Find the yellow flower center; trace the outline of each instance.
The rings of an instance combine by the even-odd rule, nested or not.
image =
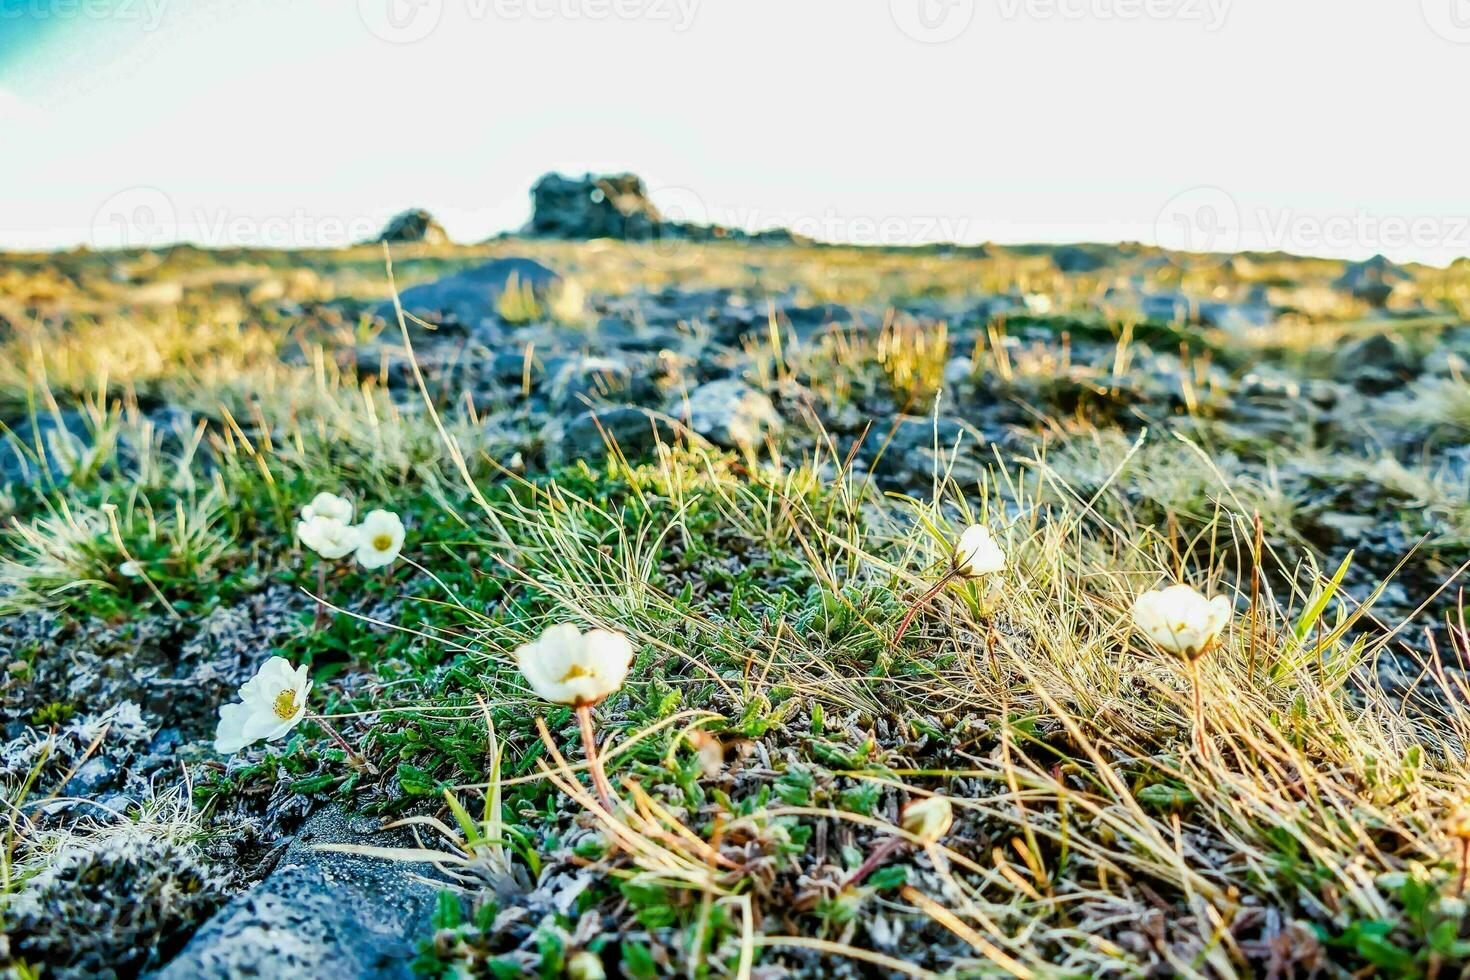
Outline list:
[[[285,689],[278,694],[273,703],[273,710],[276,715],[283,720],[289,720],[294,717],[297,707],[294,689]]]
[[[373,548],[378,551],[389,551],[392,545],[392,539],[391,535],[385,534],[379,534],[371,539],[370,543]]]
[[[576,678],[591,676],[591,672],[587,670],[580,664],[572,664],[562,677],[560,682],[564,683]]]

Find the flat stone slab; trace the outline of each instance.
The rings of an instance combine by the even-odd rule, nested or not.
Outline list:
[[[325,980],[340,978],[411,978],[417,941],[430,936],[437,889],[413,876],[432,874],[430,866],[312,849],[323,842],[403,847],[404,837],[390,832],[364,832],[362,824],[373,827],[377,821],[355,818],[335,807],[312,816],[268,877],[235,898],[199,929],[179,955],[153,977],[163,980],[193,980],[203,977],[311,978]]]
[[[497,303],[501,295],[514,282],[518,288],[529,289],[537,298],[543,298],[562,283],[562,277],[552,269],[532,259],[505,256],[433,281],[404,288],[398,296],[405,312],[432,323],[475,329],[485,322],[497,320]],[[395,310],[391,299],[377,307],[376,315],[392,324],[397,323]]]

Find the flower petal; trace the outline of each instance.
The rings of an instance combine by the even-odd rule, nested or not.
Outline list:
[[[250,713],[246,705],[239,703],[227,703],[219,707],[219,721],[215,737],[214,748],[217,753],[228,755],[234,754],[251,743],[244,736],[244,724]]]

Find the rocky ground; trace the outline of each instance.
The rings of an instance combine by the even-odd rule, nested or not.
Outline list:
[[[1142,588],[1156,566],[1233,588],[1244,612],[1252,570],[1290,627],[1325,640],[1256,685],[1278,708],[1357,727],[1376,712],[1402,712],[1404,727],[1349,762],[1301,745],[1300,767],[1387,766],[1402,755],[1436,771],[1403,778],[1444,797],[1374,797],[1369,776],[1346,780],[1380,815],[1373,845],[1385,875],[1437,867],[1428,831],[1391,840],[1401,807],[1426,820],[1463,782],[1445,717],[1458,718],[1454,578],[1470,554],[1470,273],[1263,256],[1193,257],[1134,247],[874,251],[667,236],[637,243],[510,239],[472,248],[419,240],[427,215],[389,236],[408,340],[399,326],[380,245],[332,253],[195,252],[7,256],[0,266],[0,505],[3,509],[0,774],[8,805],[3,950],[14,976],[220,976],[593,975],[585,951],[610,975],[897,975],[911,970],[1153,974],[1428,973],[1464,956],[1447,917],[1385,884],[1374,915],[1350,909],[1332,860],[1293,884],[1231,851],[1181,755],[1188,715],[1131,712],[1162,680],[1133,674],[1109,599],[1061,620],[1028,618],[1029,598],[935,610],[898,650],[888,646],[931,550],[907,506],[944,527],[967,508],[1003,528],[1034,586],[1050,556],[1073,547],[1079,568],[1101,568],[1110,535],[1147,540],[1155,567],[1112,554]],[[505,653],[553,618],[620,625],[643,644],[630,691],[603,708],[607,737],[632,742],[617,769],[697,835],[714,835],[719,862],[691,867],[700,849],[626,853],[575,799],[539,777],[538,714],[569,759],[580,758],[571,716],[527,697]],[[210,748],[218,709],[272,652],[311,665],[321,701],[368,762],[357,766],[314,725],[227,759]],[[411,558],[387,576],[331,567],[326,597],[342,610],[316,624],[317,563],[291,541],[295,511],[327,488],[405,514]],[[1062,820],[1104,757],[1167,823],[1184,816],[1188,874],[1160,870],[1142,840],[1035,844],[1027,820]],[[916,782],[977,806],[960,814],[946,860],[916,850],[862,890],[841,887]],[[321,842],[445,852],[435,864],[314,849]],[[1087,756],[1071,714],[1138,747]],[[1049,656],[1072,685],[1063,695],[1029,673]],[[1051,566],[1056,595],[1097,591]],[[1082,656],[1110,658],[1112,674],[1075,674]],[[1075,654],[1051,653],[1047,630],[1074,638]],[[1334,618],[1300,618],[1325,591]],[[503,814],[487,807],[487,786],[501,783]],[[1256,514],[1265,558],[1251,559]],[[406,815],[436,822],[381,830]]]

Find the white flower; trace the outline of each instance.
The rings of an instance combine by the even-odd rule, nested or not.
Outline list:
[[[259,740],[275,741],[283,737],[300,722],[305,713],[307,697],[312,687],[305,665],[295,668],[284,658],[277,656],[267,660],[253,677],[240,687],[240,702],[221,705],[214,749],[221,754],[232,754]]]
[[[144,572],[143,564],[135,560],[129,560],[123,562],[119,567],[119,572],[122,576],[130,578],[138,578],[143,577]]]
[[[405,539],[404,525],[397,514],[384,510],[372,510],[357,527],[358,542],[356,552],[356,561],[365,568],[374,569],[390,564],[398,557]]]
[[[949,830],[953,820],[952,806],[947,797],[937,795],[911,802],[903,808],[900,817],[900,825],[904,830],[918,838],[926,844],[936,844]]]
[[[318,515],[298,522],[296,529],[297,536],[301,543],[324,558],[336,560],[344,557],[358,547],[358,532],[356,528],[336,518]]]
[[[993,538],[987,527],[979,524],[972,524],[963,531],[958,541],[954,559],[956,565],[965,575],[975,577],[1001,571],[1006,565],[1006,555]]]
[[[349,525],[352,521],[354,512],[353,504],[345,498],[328,492],[322,492],[317,494],[309,504],[302,508],[301,515],[302,519],[309,522],[315,518],[322,517],[333,519]]]
[[[625,680],[634,652],[631,642],[623,635],[602,630],[593,630],[583,634],[574,624],[562,624],[547,629],[537,641],[518,647],[514,652],[517,665],[534,691],[548,701],[575,706],[594,705],[619,689]]]
[[[1142,594],[1133,602],[1132,613],[1134,624],[1160,647],[1193,659],[1202,655],[1229,622],[1233,611],[1230,599],[1223,595],[1207,599],[1191,586],[1181,584]]]

